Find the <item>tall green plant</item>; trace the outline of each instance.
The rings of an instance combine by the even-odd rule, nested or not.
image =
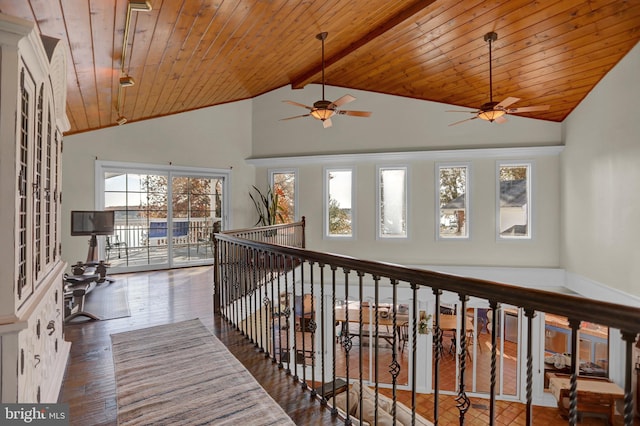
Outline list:
[[[265,226],[274,225],[277,223],[278,219],[282,222],[284,222],[281,212],[282,208],[279,203],[279,196],[270,186],[265,195],[255,186],[253,186],[253,191],[249,192],[250,197],[253,202],[259,217],[258,220],[254,226],[259,225]]]

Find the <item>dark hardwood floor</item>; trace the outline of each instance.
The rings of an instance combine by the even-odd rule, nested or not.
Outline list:
[[[211,266],[176,270],[116,275],[116,280],[127,280],[131,317],[69,325],[65,329],[65,338],[73,344],[59,401],[70,405],[70,424],[75,425],[117,425],[116,393],[110,335],[121,332],[195,318],[199,318],[229,349],[245,366],[298,425],[321,425],[342,424],[339,419],[332,417],[329,410],[321,406],[318,400],[310,397],[310,391],[302,389],[301,385],[257,351],[251,343],[219,316],[213,316],[211,286],[213,279]]]
[[[131,317],[69,325],[65,329],[66,339],[72,343],[71,352],[59,401],[70,405],[70,424],[75,425],[117,425],[116,391],[110,338],[111,334],[163,324],[198,318],[213,332],[246,367],[266,390],[283,408],[298,425],[320,425],[345,424],[342,420],[331,416],[329,409],[322,407],[317,399],[311,398],[310,390],[304,390],[301,385],[257,351],[251,343],[219,316],[213,316],[211,289],[213,278],[212,267],[198,267],[163,271],[116,275],[115,279],[127,282]],[[499,401],[496,425],[524,424],[525,404]],[[441,395],[439,401],[441,426],[459,424],[458,411],[455,407],[455,397]],[[472,398],[471,408],[467,414],[467,424],[488,424],[488,400]],[[548,426],[568,424],[555,408],[534,407],[535,424],[544,424]],[[426,418],[433,419],[433,395],[420,394],[417,403],[417,411]],[[584,425],[603,424],[602,418],[585,417],[579,424]],[[398,400],[410,405],[410,391],[398,391]],[[622,416],[616,416],[616,425],[622,423]],[[391,391],[385,388],[384,393]]]

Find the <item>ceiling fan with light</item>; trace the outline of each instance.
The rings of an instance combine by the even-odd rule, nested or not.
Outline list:
[[[359,117],[369,117],[371,112],[364,111],[340,110],[339,107],[355,100],[356,98],[347,94],[332,102],[325,100],[325,73],[324,50],[324,42],[328,34],[327,32],[323,32],[316,35],[317,39],[321,40],[322,44],[322,100],[315,101],[312,107],[296,102],[288,100],[282,101],[292,105],[307,108],[310,112],[306,114],[281,119],[281,121],[310,116],[317,120],[321,120],[325,129],[332,126],[331,118],[335,115],[345,115]]]
[[[507,121],[505,115],[536,111],[544,111],[549,109],[550,105],[531,106],[516,108],[510,108],[508,107],[521,99],[514,97],[508,97],[500,102],[493,102],[492,77],[492,43],[497,40],[497,33],[490,32],[484,35],[484,39],[489,45],[489,72],[490,94],[490,101],[484,104],[477,111],[446,111],[449,112],[462,112],[475,114],[475,116],[450,124],[449,126],[455,125],[478,118],[487,121],[501,123]]]

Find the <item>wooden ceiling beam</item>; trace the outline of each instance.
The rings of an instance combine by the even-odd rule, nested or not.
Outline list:
[[[324,60],[325,68],[330,66],[379,37],[383,35],[398,25],[404,22],[433,4],[437,0],[418,0],[370,32],[365,36],[357,40],[336,54]],[[322,63],[306,72],[292,79],[291,84],[292,89],[299,89],[316,80],[322,71]]]

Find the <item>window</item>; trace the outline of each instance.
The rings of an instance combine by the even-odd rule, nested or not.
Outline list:
[[[407,167],[378,167],[378,189],[377,193],[378,217],[378,238],[407,238]]]
[[[531,210],[530,183],[531,164],[526,163],[504,164],[498,166],[498,215],[497,219],[499,238],[504,239],[526,239],[531,238],[530,214]]]
[[[296,170],[272,170],[270,173],[270,184],[274,192],[278,195],[279,212],[282,218],[283,223],[291,223],[295,222],[298,216],[297,211],[297,201],[296,197],[297,189]],[[280,215],[277,220],[280,224]]]
[[[325,169],[325,236],[332,237],[353,237],[353,218],[354,212],[352,200],[353,202],[353,173],[352,169]]]
[[[438,221],[436,234],[438,239],[464,239],[469,237],[469,227],[468,223],[469,211],[469,187],[468,183],[469,169],[469,165],[438,165],[436,168],[436,180],[438,187],[436,204]]]

